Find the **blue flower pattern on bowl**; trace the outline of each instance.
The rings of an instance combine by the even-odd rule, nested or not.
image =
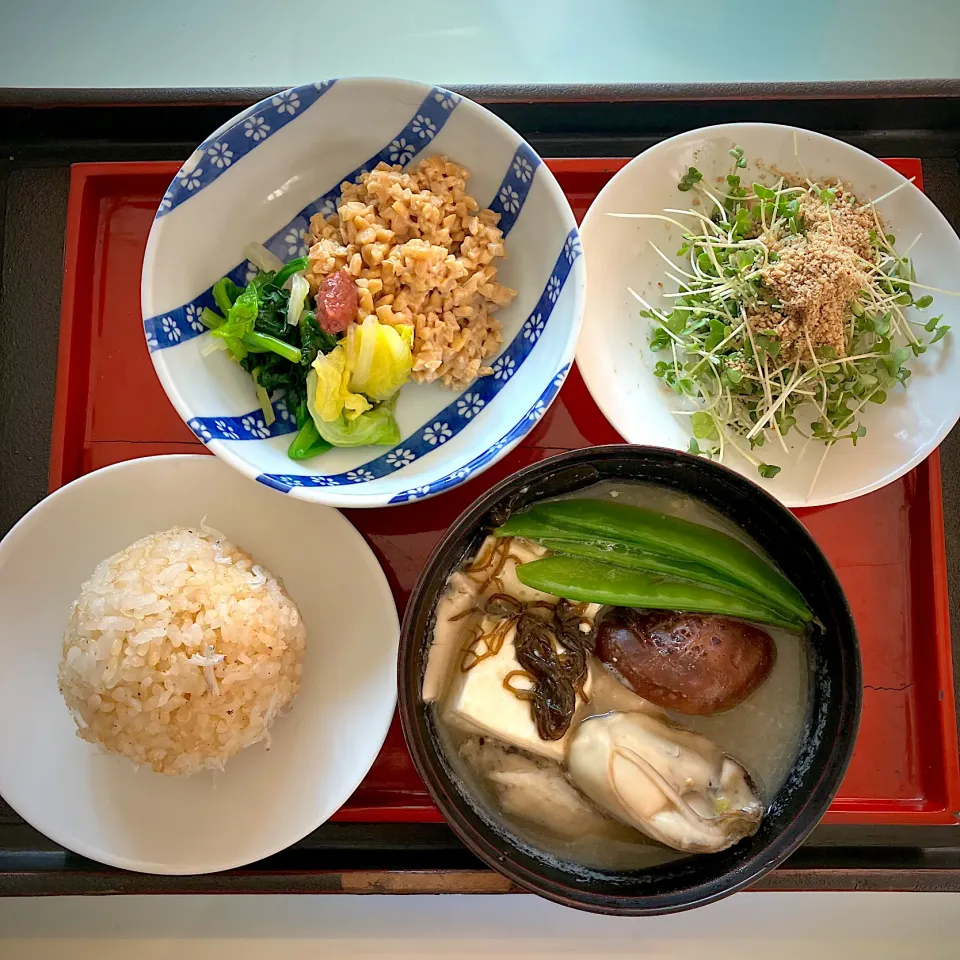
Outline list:
[[[316,212],[323,216],[324,220],[337,213],[337,205],[336,198],[331,196],[326,196],[319,205]]]
[[[492,366],[493,374],[494,378],[500,380],[508,380],[513,374],[515,367],[515,360],[510,356],[502,356],[495,361]]]
[[[298,428],[282,397],[277,397],[272,401],[276,420],[268,427],[265,423],[262,412],[258,409],[239,416],[196,417],[188,421],[188,425],[195,435],[206,443],[212,440],[235,441],[240,442],[263,439],[295,433]]]
[[[264,420],[260,417],[254,415],[242,418],[241,425],[247,432],[251,438],[260,439],[264,439],[270,436],[270,430],[265,424]]]
[[[184,319],[187,325],[195,333],[202,333],[206,328],[200,318],[201,310],[197,308],[194,304],[190,304],[185,307],[184,314]]]
[[[210,163],[216,168],[223,169],[230,166],[234,156],[233,152],[231,151],[228,143],[218,141],[209,146],[206,151]]]
[[[204,156],[206,161],[202,167],[196,164],[192,167],[184,166],[165,195],[157,213],[158,217],[165,215],[193,194],[206,187],[247,154],[257,145],[279,130],[307,107],[313,104],[333,86],[335,80],[284,91],[262,104],[229,129],[203,143],[197,152],[198,156]]]
[[[251,138],[256,142],[266,139],[270,132],[271,128],[262,115],[256,115],[244,121],[244,133],[246,137]]]
[[[166,316],[161,319],[161,326],[163,331],[169,342],[174,343],[180,340],[181,332],[172,317]]]
[[[507,212],[516,215],[519,211],[520,201],[519,194],[511,186],[507,185],[502,188],[498,198],[504,210]]]
[[[387,464],[395,469],[398,469],[411,463],[416,459],[416,454],[411,450],[402,448],[398,448],[387,455],[386,460]]]
[[[546,410],[546,407],[542,399],[538,399],[527,415],[528,420],[534,423],[539,422]]]
[[[458,485],[465,479],[488,464],[507,446],[520,440],[529,428],[530,422],[535,422],[539,420],[562,385],[571,366],[567,364],[551,382],[535,403],[530,411],[520,421],[489,448],[464,466],[427,485],[422,485],[394,496],[389,502],[395,504],[408,502],[439,493]]]
[[[437,127],[431,119],[418,113],[411,126],[411,131],[422,139],[428,137],[432,138],[437,134]]]
[[[534,343],[541,335],[545,325],[545,318],[539,313],[535,313],[531,318],[523,333],[524,337]]]
[[[445,422],[439,421],[435,421],[426,427],[423,433],[423,438],[426,443],[432,446],[442,444],[452,437],[453,434],[450,428]]]
[[[277,110],[279,114],[288,114],[292,117],[301,107],[298,90],[294,89],[289,89],[272,98],[271,103]]]
[[[202,168],[196,167],[188,172],[182,172],[180,176],[180,184],[190,192],[200,187],[202,172]]]
[[[284,239],[287,245],[286,250],[287,256],[292,258],[305,255],[307,248],[307,242],[308,232],[306,228],[296,227],[288,232]]]
[[[404,137],[397,137],[388,147],[387,155],[390,163],[405,165],[411,161],[416,154],[416,151],[413,145],[408,143]]]
[[[485,400],[478,394],[473,392],[466,392],[456,403],[457,414],[466,420],[468,420],[480,413],[485,404]]]
[[[524,156],[518,156],[514,161],[512,167],[515,177],[523,183],[529,182],[533,175],[533,168],[529,161]]]
[[[368,470],[361,468],[357,468],[346,473],[347,480],[353,483],[357,483],[369,481],[375,479],[374,475]]]
[[[568,237],[564,245],[564,254],[567,258],[571,265],[582,252],[580,239],[578,234],[574,234]]]
[[[515,153],[507,172],[496,192],[494,200],[491,204],[491,209],[500,215],[499,226],[505,235],[513,228],[532,185],[536,168],[541,163],[540,159],[526,143],[522,143]]]
[[[220,431],[224,439],[238,439],[238,435],[230,424],[221,419],[216,419],[215,424],[216,428]]]

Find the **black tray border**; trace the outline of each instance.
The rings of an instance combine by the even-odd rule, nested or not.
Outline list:
[[[0,444],[13,457],[0,459],[0,534],[45,492],[56,353],[65,200],[71,162],[182,158],[213,128],[244,106],[276,90],[235,88],[222,90],[0,90]],[[956,228],[960,221],[960,80],[776,84],[457,87],[457,91],[483,102],[523,133],[544,156],[630,156],[676,131],[733,119],[790,122],[823,130],[875,153],[922,157],[928,191]],[[508,882],[483,868],[442,824],[328,824],[281,854],[240,870],[202,877],[154,877],[105,868],[61,849],[21,821],[0,800],[0,895],[223,892],[515,892]],[[821,825],[801,849],[756,889],[960,890],[960,828],[954,827]],[[955,431],[941,448],[949,581],[960,577],[960,435]],[[17,306],[31,295],[43,320],[24,332]],[[23,189],[53,205],[45,214],[26,216],[31,204],[21,198]],[[951,596],[953,637],[960,637],[960,602]],[[7,377],[14,357],[25,361],[30,374]],[[955,642],[955,672],[960,659],[960,644]]]
[[[960,95],[960,79],[954,78],[876,80],[699,83],[509,84],[440,84],[462,95],[486,104],[501,102],[587,102],[762,99],[767,100],[860,98],[951,97]],[[86,106],[127,105],[190,105],[251,104],[280,91],[279,87],[148,87],[80,88],[54,87],[0,87],[0,106],[59,106],[72,104]]]

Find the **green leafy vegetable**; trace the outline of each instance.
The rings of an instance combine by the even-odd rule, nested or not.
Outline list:
[[[350,419],[343,413],[334,420],[326,420],[319,416],[312,399],[313,395],[310,386],[316,373],[312,373],[307,382],[307,396],[308,406],[319,436],[333,446],[350,447],[369,445],[394,445],[400,441],[400,432],[394,416],[393,401],[387,401]]]
[[[409,378],[413,363],[413,327],[406,325],[392,326],[380,323],[375,315],[366,316],[362,325],[353,324],[349,329],[345,341],[346,362],[350,370],[349,389],[355,393],[362,393],[374,401],[383,401],[394,395]]]
[[[312,419],[308,419],[299,429],[288,449],[288,456],[294,460],[301,461],[309,459],[330,449],[333,445],[321,438]]]
[[[287,280],[296,273],[300,273],[307,268],[309,261],[305,256],[291,261],[278,271],[272,281],[272,285],[279,289],[283,287]]]
[[[223,277],[214,285],[212,290],[214,299],[218,308],[225,317],[228,314],[240,292],[233,281],[228,277]]]
[[[703,177],[701,172],[694,167],[691,166],[678,183],[678,189],[682,192],[687,192],[691,190],[694,185],[702,181]]]
[[[255,394],[269,426],[274,420],[274,397],[281,396],[301,432],[312,421],[307,408],[307,376],[317,356],[329,353],[337,346],[337,338],[321,331],[313,310],[303,310],[298,324],[293,325],[287,322],[290,293],[282,288],[286,281],[307,266],[307,258],[297,258],[276,272],[260,271],[242,290],[228,277],[221,278],[213,287],[213,299],[222,314],[206,307],[199,317],[212,335],[225,341],[229,354],[252,376]],[[317,435],[295,439],[290,448],[295,459],[316,455],[330,446]]]
[[[251,284],[241,292],[226,313],[225,322],[212,331],[213,335],[227,340],[234,339],[241,339],[245,333],[252,332],[259,313],[259,290]]]
[[[210,330],[218,328],[225,322],[225,318],[208,307],[204,307],[200,315],[201,322]]]
[[[693,450],[721,461],[733,449],[749,461],[762,477],[772,478],[780,469],[757,458],[755,451],[769,441],[790,452],[784,437],[788,432],[823,445],[820,463],[813,475],[812,490],[827,452],[837,441],[863,439],[859,417],[866,404],[885,402],[891,390],[908,382],[911,363],[948,334],[940,316],[921,321],[912,311],[929,309],[934,299],[918,290],[913,262],[895,250],[896,237],[877,227],[869,230],[870,248],[863,269],[862,288],[852,296],[842,317],[841,344],[819,344],[779,296],[771,265],[782,262],[781,252],[814,229],[835,236],[836,218],[851,208],[865,209],[844,185],[780,180],[769,185],[746,179],[747,160],[742,146],[729,149],[732,165],[725,177],[726,188],[706,188],[704,174],[692,166],[677,185],[685,193],[696,187],[700,199],[688,212],[690,223],[677,256],[685,260],[669,276],[679,286],[664,293],[670,306],[661,310],[644,300],[641,315],[651,322],[649,348],[658,355],[652,372],[686,404],[675,412],[689,417]],[[796,425],[801,406],[815,413],[816,428],[808,434]],[[675,210],[641,216],[664,219],[674,226],[683,214]],[[824,216],[809,216],[818,203]],[[812,445],[798,442],[797,451]],[[797,323],[805,338],[797,338]]]
[[[729,154],[734,161],[735,168],[744,168],[747,166],[747,162],[744,149],[740,146],[736,146],[729,151]]]
[[[704,439],[709,439],[714,440],[718,438],[718,432],[714,421],[710,414],[701,412],[696,412],[691,418],[691,424],[694,436],[697,440]]]
[[[301,357],[301,350],[295,345],[266,334],[252,331],[244,334],[242,338],[243,342],[250,352],[272,352],[293,363],[300,363]]]
[[[344,347],[339,345],[328,354],[317,357],[307,377],[306,384],[308,408],[323,436],[320,421],[331,423],[342,417],[353,419],[371,408],[371,403],[361,394],[349,390],[350,372]]]
[[[317,355],[329,353],[337,344],[337,339],[334,335],[326,333],[319,327],[313,311],[304,311],[299,322],[302,356],[301,363],[308,367],[312,365]]]

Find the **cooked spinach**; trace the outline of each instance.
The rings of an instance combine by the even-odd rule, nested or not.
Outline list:
[[[214,300],[222,315],[206,307],[202,319],[214,335],[224,340],[231,355],[254,379],[270,398],[282,397],[298,428],[291,454],[295,459],[303,459],[329,449],[329,444],[303,429],[312,422],[306,403],[306,377],[317,355],[329,353],[337,344],[338,336],[325,333],[318,325],[314,310],[304,310],[297,325],[287,324],[289,292],[282,288],[291,275],[307,267],[307,258],[297,258],[276,272],[262,271],[250,280],[245,288],[240,288],[228,277],[221,278],[213,287]],[[264,413],[268,423],[273,421],[272,405],[264,399]]]

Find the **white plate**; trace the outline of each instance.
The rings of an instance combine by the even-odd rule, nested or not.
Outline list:
[[[590,208],[580,230],[588,275],[586,313],[576,359],[592,396],[612,424],[628,442],[687,449],[691,435],[688,420],[671,415],[679,400],[653,376],[649,321],[639,318],[640,305],[626,292],[629,285],[656,306],[663,304],[662,290],[671,288],[664,276],[666,265],[649,246],[650,239],[670,256],[679,246],[679,230],[660,221],[618,219],[607,213],[660,213],[667,207],[686,209],[695,195],[677,191],[677,182],[692,164],[709,179],[729,173],[729,148],[742,145],[751,164],[742,174],[746,184],[757,178],[755,160],[791,172],[797,169],[794,151],[795,135],[800,159],[812,178],[842,177],[862,199],[879,197],[905,181],[901,175],[868,154],[835,139],[787,126],[749,123],[706,127],[666,140],[635,158],[606,185]],[[789,457],[768,442],[762,450],[765,462],[782,465],[782,472],[772,480],[761,480],[755,468],[735,453],[723,461],[764,487],[790,508],[843,501],[883,487],[913,468],[937,447],[960,417],[960,353],[954,340],[960,333],[960,305],[955,297],[935,294],[933,307],[917,316],[941,315],[956,331],[907,365],[914,371],[907,385],[890,391],[885,405],[868,404],[861,418],[869,433],[855,448],[848,442],[838,443],[828,455],[812,493],[807,497],[823,448],[812,443],[800,463],[794,462],[803,440],[799,438]],[[906,186],[878,207],[902,250],[922,233],[911,252],[919,283],[948,290],[960,290],[960,240],[935,205],[914,186]]]
[[[208,456],[167,456],[128,461],[85,476],[43,500],[14,527],[0,545],[0,794],[27,822],[67,849],[114,866],[153,873],[194,874],[237,867],[273,854],[306,836],[334,813],[358,786],[381,748],[395,709],[398,617],[389,585],[374,555],[357,531],[335,510],[276,495]],[[81,740],[56,685],[61,641],[70,606],[97,563],[140,537],[176,525],[198,524],[202,517],[248,551],[282,581],[302,613],[308,634],[302,685],[290,712],[275,722],[269,751],[263,741],[242,751],[220,771],[205,771],[184,779],[140,769]]]

